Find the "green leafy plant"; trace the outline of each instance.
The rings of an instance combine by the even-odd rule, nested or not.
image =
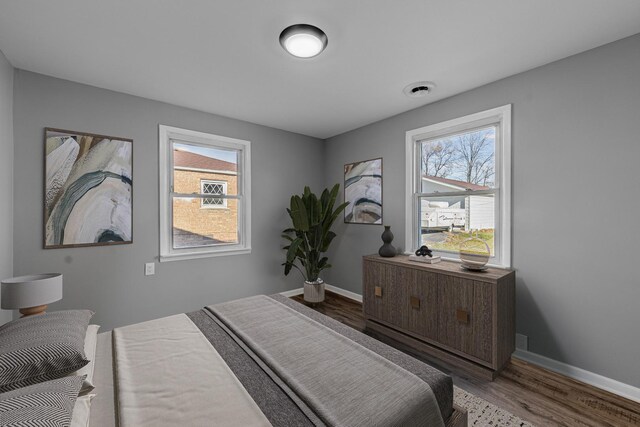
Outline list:
[[[330,229],[336,219],[349,203],[345,202],[333,209],[339,192],[340,185],[336,184],[331,190],[325,189],[319,198],[312,192],[309,187],[305,187],[302,195],[292,195],[290,202],[290,206],[287,210],[292,222],[292,227],[284,230],[282,236],[289,243],[282,249],[286,250],[286,260],[283,264],[285,276],[289,274],[293,268],[299,270],[305,280],[309,282],[316,282],[321,271],[331,267],[327,257],[323,255],[328,249],[336,234]]]

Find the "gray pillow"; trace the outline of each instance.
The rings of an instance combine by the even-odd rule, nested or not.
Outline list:
[[[84,378],[76,375],[76,377],[67,377],[37,384],[0,394],[0,417],[3,427],[27,427],[36,426],[40,427],[69,426],[71,422],[74,406]]]
[[[31,316],[15,320],[0,327],[0,393],[33,384],[62,377],[83,367],[88,363],[84,351],[84,342],[89,321],[93,313],[88,310],[66,310]]]

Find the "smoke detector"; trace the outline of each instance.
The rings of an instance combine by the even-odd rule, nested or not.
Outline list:
[[[405,95],[412,98],[416,98],[423,97],[432,92],[436,87],[435,83],[427,81],[421,81],[410,84],[405,87],[403,91]]]

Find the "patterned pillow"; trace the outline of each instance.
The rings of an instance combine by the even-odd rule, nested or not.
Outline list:
[[[40,382],[62,377],[83,367],[88,363],[84,351],[84,342],[89,321],[93,313],[87,310],[66,310],[32,316],[15,320],[0,327],[0,393]]]
[[[75,376],[44,382],[19,389],[0,394],[0,417],[3,427],[29,427],[33,426],[44,427],[70,426],[74,405],[83,381],[83,377]]]

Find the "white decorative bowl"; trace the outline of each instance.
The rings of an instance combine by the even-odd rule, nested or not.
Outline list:
[[[481,271],[487,269],[486,265],[490,258],[490,248],[486,242],[476,237],[472,237],[467,239],[460,244],[459,255],[462,263],[462,267],[471,270]]]

